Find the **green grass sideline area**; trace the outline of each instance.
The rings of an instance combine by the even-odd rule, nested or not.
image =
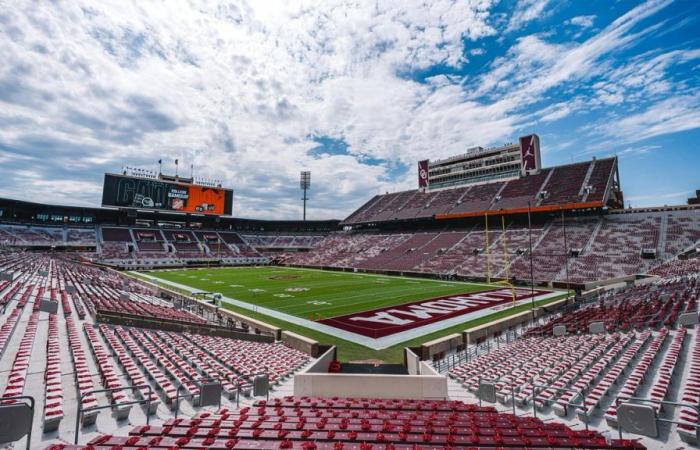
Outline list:
[[[306,319],[327,318],[438,297],[480,291],[493,286],[483,283],[445,282],[433,280],[368,274],[279,267],[240,267],[236,268],[214,268],[149,271],[148,275],[204,291],[220,293],[225,296],[268,308]],[[224,304],[225,308],[314,339],[322,343],[338,345],[340,360],[355,360],[378,359],[395,363],[403,361],[402,349],[406,346],[415,346],[436,338],[530,309],[530,304],[524,304],[452,326],[388,348],[376,351],[352,342],[233,305]],[[562,296],[540,301],[537,305],[543,305],[563,297],[563,292]]]

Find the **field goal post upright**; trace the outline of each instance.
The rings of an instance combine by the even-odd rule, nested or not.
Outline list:
[[[515,306],[516,300],[516,296],[515,287],[510,282],[509,265],[510,267],[509,257],[507,251],[507,236],[505,224],[505,216],[501,214],[502,230],[503,250],[505,265],[504,267],[505,271],[505,279],[503,283],[511,288],[512,295],[513,301],[513,306]]]
[[[488,227],[488,214],[484,211],[485,225],[485,249],[486,253],[487,273],[487,283],[491,283],[491,271],[489,242]]]

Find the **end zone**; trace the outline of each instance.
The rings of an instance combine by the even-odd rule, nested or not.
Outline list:
[[[465,321],[480,316],[474,314],[484,310],[492,311],[498,306],[510,306],[513,302],[517,303],[523,300],[541,297],[552,292],[543,290],[533,290],[518,288],[498,288],[489,290],[433,298],[396,306],[387,307],[320,320],[318,322],[375,339],[399,333],[403,331],[422,327],[429,324],[442,322],[448,319],[457,317]]]

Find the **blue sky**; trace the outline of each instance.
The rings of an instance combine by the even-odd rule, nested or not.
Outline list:
[[[416,187],[415,162],[423,158],[444,158],[476,145],[499,145],[533,132],[541,136],[544,166],[618,154],[623,190],[632,207],[683,203],[700,184],[700,30],[700,2],[688,0],[614,1],[542,0],[404,1],[212,1],[115,2],[82,0],[73,2],[16,2],[0,11],[0,159],[0,188],[3,196],[29,200],[93,206],[100,202],[102,174],[127,165],[155,169],[159,158],[170,171],[176,158],[204,178],[221,179],[235,190],[234,215],[247,217],[297,218],[301,216],[297,178],[300,170],[313,171],[309,218],[343,218],[376,193]]]

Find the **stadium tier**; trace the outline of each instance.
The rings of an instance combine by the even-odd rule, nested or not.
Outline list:
[[[201,413],[190,419],[178,419],[167,421],[161,426],[139,426],[132,429],[128,436],[105,435],[94,439],[85,446],[56,445],[48,448],[52,450],[100,448],[164,448],[168,447],[224,449],[304,449],[308,450],[377,449],[492,448],[561,448],[622,449],[645,448],[640,444],[627,440],[608,440],[598,432],[572,429],[564,425],[544,422],[538,419],[499,413],[492,407],[480,407],[459,402],[362,399],[338,399],[285,397],[267,401],[259,401],[250,407],[235,411],[225,410]]]
[[[284,262],[294,265],[453,275],[476,279],[513,278],[522,282],[530,281],[530,239],[532,243],[532,269],[535,282],[555,282],[586,283],[645,273],[657,266],[680,264],[672,262],[682,250],[692,247],[700,240],[700,209],[631,212],[561,218],[556,215],[540,221],[530,229],[523,221],[509,220],[504,231],[499,220],[490,219],[491,228],[487,231],[483,222],[477,222],[467,229],[457,230],[446,227],[440,231],[366,232],[335,233],[320,241],[312,251],[290,255]]]
[[[668,279],[630,288],[614,289],[596,298],[587,306],[565,312],[544,324],[528,329],[523,338],[475,356],[450,368],[448,374],[466,390],[468,398],[475,398],[481,379],[495,383],[497,402],[521,412],[535,408],[543,414],[548,411],[565,420],[580,420],[602,429],[619,427],[616,403],[630,397],[644,397],[658,403],[650,403],[657,412],[684,422],[696,423],[698,415],[693,408],[684,406],[673,408],[658,402],[675,401],[696,406],[700,404],[700,396],[697,389],[698,332],[679,325],[679,316],[684,313],[697,314],[697,306],[700,299],[700,278],[696,275]],[[671,439],[697,445],[695,428],[685,425],[676,425]],[[589,333],[590,323],[603,323],[602,333]],[[554,336],[553,329],[564,326],[564,336]]]
[[[125,227],[100,227],[101,235],[95,260],[122,267],[141,267],[145,266],[166,267],[180,266],[192,262],[204,262],[219,261],[225,264],[245,264],[266,262],[262,255],[243,240],[237,233],[212,231],[208,232],[195,232],[187,230],[154,229],[150,230]]]
[[[173,416],[178,386],[182,386],[181,396],[198,396],[198,383],[204,377],[221,382],[226,396],[223,404],[233,406],[239,393],[250,395],[253,377],[264,372],[273,386],[282,383],[309,360],[309,356],[272,339],[260,340],[257,336],[235,328],[232,335],[194,306],[182,308],[150,292],[152,288],[105,270],[37,253],[5,253],[0,258],[0,271],[12,274],[12,280],[0,283],[1,304],[0,312],[0,390],[3,398],[31,395],[35,398],[38,415],[35,425],[44,436],[34,442],[56,439],[71,440],[79,402],[85,409],[101,404],[111,405],[113,419],[91,410],[82,415],[81,426],[86,434],[95,433],[95,427],[119,429],[127,417],[145,420],[146,414],[156,417]],[[151,398],[151,403],[142,411],[132,411],[133,400]],[[197,409],[197,403],[181,400],[183,410]],[[56,313],[45,312],[42,305],[46,302],[55,304]],[[199,334],[203,329],[216,330],[216,335]],[[0,401],[0,407],[17,402],[13,400]],[[133,389],[127,387],[152,385],[151,392],[146,387]],[[108,393],[94,393],[100,389],[116,390]],[[98,323],[102,316],[111,317],[107,322]]]
[[[0,230],[14,230],[14,240],[6,240],[6,246],[28,248],[62,247],[82,250],[85,258],[125,268],[172,267],[195,263],[208,264],[213,262],[230,265],[268,263],[271,259],[286,264],[316,267],[348,268],[389,272],[410,272],[481,279],[511,278],[525,283],[530,281],[530,245],[532,245],[532,276],[537,283],[566,282],[580,284],[649,272],[661,274],[664,266],[693,266],[693,262],[684,263],[676,258],[700,241],[700,210],[691,208],[612,212],[604,215],[539,215],[530,230],[522,218],[508,218],[504,232],[499,218],[490,218],[488,234],[483,219],[473,219],[467,224],[447,224],[433,231],[413,227],[318,234],[298,233],[245,234],[228,231],[182,231],[96,225],[97,231],[35,225],[24,227],[33,231],[17,234],[17,225],[2,225]]]
[[[601,207],[607,204],[611,197],[616,198],[613,191],[614,180],[617,168],[617,158],[608,158],[543,169],[539,172],[514,178],[507,181],[494,181],[483,184],[473,184],[462,187],[447,188],[432,191],[420,189],[376,196],[343,221],[343,225],[356,225],[379,222],[438,217],[459,217],[483,214],[487,211],[501,211],[505,212],[530,208],[534,211],[542,211],[564,208],[570,209],[592,207]]]
[[[0,245],[23,246],[31,247],[32,246],[40,247],[45,246],[78,247],[94,247],[96,244],[95,226],[88,228],[54,227],[42,226],[0,224]]]

